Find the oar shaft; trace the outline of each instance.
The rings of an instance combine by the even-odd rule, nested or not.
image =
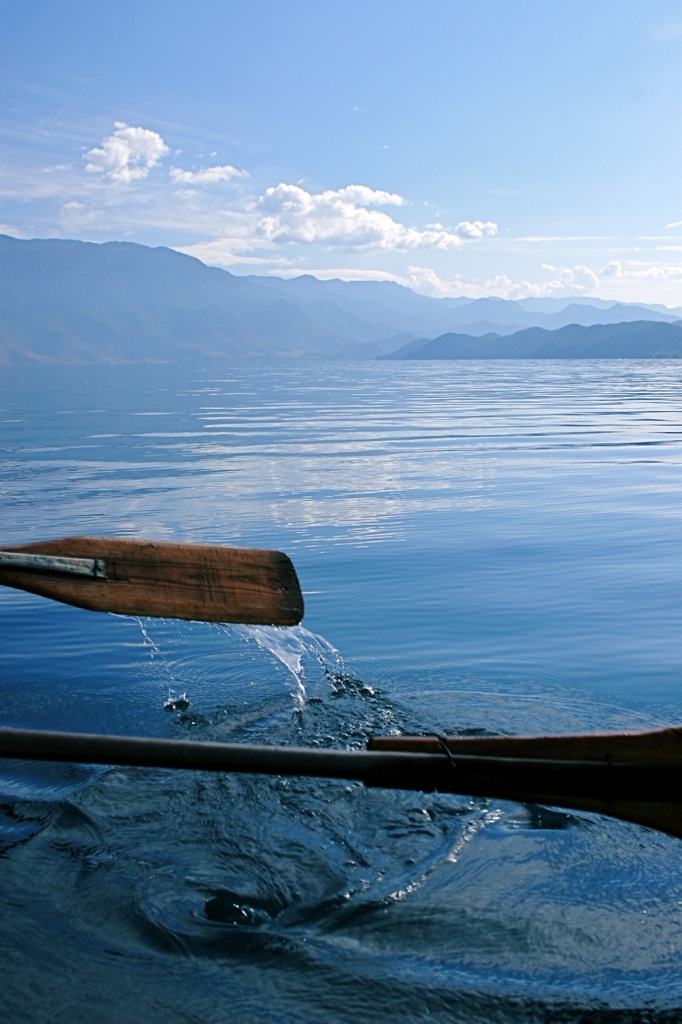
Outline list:
[[[464,755],[452,762],[446,755],[390,751],[351,751],[183,741],[11,729],[0,729],[0,757],[156,768],[173,768],[269,775],[321,777],[360,781],[371,787],[455,793],[537,803],[608,814],[645,824],[682,837],[680,798],[682,791],[682,767],[654,764],[631,764],[498,758]]]
[[[594,761],[640,763],[645,762],[682,765],[682,729],[671,727],[652,731],[628,733],[587,733],[567,735],[522,736],[445,736],[375,735],[370,738],[367,748],[377,751],[398,751],[418,753],[435,753],[442,750],[443,742],[454,756],[470,755],[509,758],[573,761]]]
[[[443,756],[354,751],[190,741],[0,728],[0,757],[48,761],[77,762],[81,763],[274,775],[340,778],[402,788],[435,789],[448,765]]]

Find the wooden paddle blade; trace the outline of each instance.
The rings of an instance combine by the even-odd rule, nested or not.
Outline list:
[[[33,556],[52,556],[44,559],[26,559],[27,565],[17,565],[0,557],[0,584],[20,589],[86,609],[127,615],[252,624],[295,625],[302,620],[304,608],[300,585],[292,562],[284,553],[263,549],[214,546],[101,537],[74,537],[3,548],[3,552]],[[52,562],[52,558],[91,560],[91,571],[73,562],[73,568]]]

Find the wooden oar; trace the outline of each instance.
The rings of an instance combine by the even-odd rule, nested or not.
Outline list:
[[[403,738],[374,737],[369,751],[329,750],[197,742],[22,730],[0,728],[0,757],[162,768],[176,768],[256,774],[308,776],[362,781],[367,786],[398,789],[447,792],[536,803],[600,813],[641,824],[682,838],[682,730],[665,730],[659,734],[648,734],[653,744],[657,735],[668,752],[666,757],[639,757],[640,737],[619,734],[610,738],[620,751],[615,759],[563,757],[574,737],[558,737],[563,758],[500,756],[375,748]],[[544,737],[545,752],[551,748],[553,737]]]
[[[645,825],[682,838],[682,728],[667,728],[643,733],[610,733],[512,737],[373,736],[367,745],[371,751],[429,754],[442,751],[458,766],[464,761],[493,759],[499,767],[497,778],[490,780],[489,796],[595,812]]]
[[[372,750],[430,753],[443,752],[444,744],[453,756],[469,755],[511,758],[580,761],[587,760],[609,762],[682,764],[682,728],[666,728],[654,731],[626,733],[595,733],[531,736],[438,736],[434,734],[414,736],[406,735],[377,735],[370,738],[368,745]]]
[[[206,621],[289,626],[299,623],[303,615],[303,598],[293,564],[284,553],[263,549],[228,547],[101,537],[74,537],[3,548],[0,552],[0,584],[20,589],[90,610],[130,615],[176,618]]]

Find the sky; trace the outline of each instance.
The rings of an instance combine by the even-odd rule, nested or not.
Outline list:
[[[0,232],[22,238],[72,238],[98,242],[120,240],[174,248],[237,274],[391,280],[431,296],[594,297],[606,300],[682,305],[682,4],[676,0],[372,0],[0,0]]]

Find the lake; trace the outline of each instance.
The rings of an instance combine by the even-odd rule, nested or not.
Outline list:
[[[29,728],[326,747],[362,747],[370,735],[383,732],[516,733],[648,729],[681,722],[680,639],[682,632],[682,365],[676,361],[496,362],[210,362],[170,365],[2,368],[0,391],[2,543],[16,544],[81,533],[278,548],[294,559],[307,603],[304,623],[291,629],[164,621],[92,613],[0,588],[2,724]],[[486,798],[373,790],[342,782],[5,761],[0,761],[0,936],[3,1021],[59,1024],[161,1021],[300,1024],[395,1020],[501,1024],[520,1022],[672,1024],[682,1015],[682,842],[613,818]]]

